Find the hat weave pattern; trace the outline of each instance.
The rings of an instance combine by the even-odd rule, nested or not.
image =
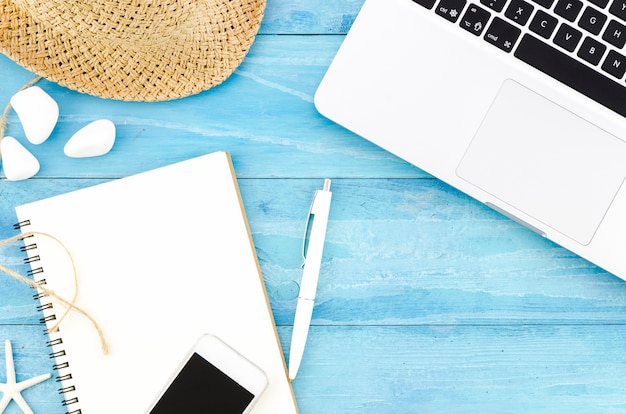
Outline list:
[[[77,91],[111,99],[135,101],[160,101],[185,97],[210,88],[221,83],[232,74],[245,57],[259,29],[265,8],[265,0],[0,0],[0,51],[25,68],[61,85]]]

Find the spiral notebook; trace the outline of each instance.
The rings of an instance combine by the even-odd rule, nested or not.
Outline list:
[[[284,360],[229,154],[221,151],[146,172],[16,207],[22,232],[45,232],[58,238],[72,254],[78,274],[79,290],[76,304],[90,314],[102,328],[110,349],[109,355],[103,355],[98,336],[92,324],[81,314],[73,310],[61,324],[59,332],[50,334],[51,355],[67,407],[62,412],[96,414],[124,413],[135,414],[146,412],[201,334],[214,333],[264,370],[269,380],[268,386],[254,410],[254,414],[297,413],[297,407],[287,375]],[[63,248],[48,238],[36,235],[25,239],[34,277],[63,298],[71,299],[74,294],[71,262]],[[54,324],[54,316],[64,310],[53,298],[39,297],[48,328]]]

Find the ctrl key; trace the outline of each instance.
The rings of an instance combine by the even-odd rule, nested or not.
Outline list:
[[[467,0],[441,0],[435,9],[435,13],[453,23],[457,21],[459,17],[461,12],[465,6]]]
[[[486,31],[484,38],[486,41],[494,45],[508,53],[512,50],[521,33],[520,29],[498,17],[494,17],[493,21]]]

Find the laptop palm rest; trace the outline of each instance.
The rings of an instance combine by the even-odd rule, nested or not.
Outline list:
[[[487,201],[514,215],[506,206],[510,206],[583,245],[588,245],[626,177],[626,143],[556,104],[514,81],[508,79],[504,83],[456,170],[457,175],[495,198]],[[543,227],[541,231],[549,234],[549,230]]]

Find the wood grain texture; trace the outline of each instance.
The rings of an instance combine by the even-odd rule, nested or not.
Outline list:
[[[306,34],[310,35],[325,34],[346,34],[363,4],[363,0],[342,0],[338,1],[318,0],[289,0],[275,1],[269,0],[262,25],[259,32],[263,34]]]
[[[624,373],[626,368],[623,348],[624,332],[609,326],[590,326],[585,329],[569,326],[534,326],[502,327],[468,326],[378,327],[313,327],[305,356],[312,362],[302,367],[298,382],[294,383],[295,391],[307,412],[316,413],[532,413],[620,413],[624,411]]]
[[[312,105],[315,89],[341,42],[341,36],[259,36],[247,58],[231,78],[216,88],[189,98],[162,103],[134,103],[105,100],[72,92],[44,81],[40,85],[60,103],[60,119],[51,137],[43,145],[33,146],[26,141],[17,116],[13,111],[9,112],[7,134],[17,138],[43,162],[38,177],[120,177],[208,152],[227,149],[237,158],[235,166],[240,177],[370,177],[377,170],[380,177],[420,177],[426,174],[320,116]],[[109,118],[117,125],[117,139],[113,150],[104,158],[69,160],[61,150],[71,135],[87,123],[100,118]],[[0,55],[4,75],[0,79],[0,103],[5,101],[33,76]]]
[[[186,99],[152,104],[109,101],[72,92],[45,81],[40,84],[61,106],[61,119],[49,141],[37,147],[26,143],[16,115],[10,111],[7,132],[26,144],[40,160],[43,168],[35,178],[21,182],[0,181],[0,239],[14,235],[15,205],[81,188],[217,150],[231,151],[270,301],[287,359],[296,299],[300,282],[302,238],[312,196],[325,176],[333,179],[333,199],[316,306],[302,368],[293,385],[302,414],[342,413],[626,413],[626,283],[535,234],[318,115],[312,103],[315,89],[362,4],[362,0],[270,0],[260,34],[245,61],[232,77],[217,88]],[[18,379],[38,375],[52,367],[31,289],[3,275],[0,279],[0,339],[12,339]],[[112,118],[119,130],[114,150],[103,158],[68,160],[61,151],[72,132],[98,118]],[[37,413],[64,413],[54,382],[48,380],[23,394]],[[0,55],[0,103],[34,76]],[[0,261],[21,272],[27,271],[19,246],[0,247]],[[0,382],[5,380],[4,358],[0,357]],[[5,412],[20,413],[14,403]]]

